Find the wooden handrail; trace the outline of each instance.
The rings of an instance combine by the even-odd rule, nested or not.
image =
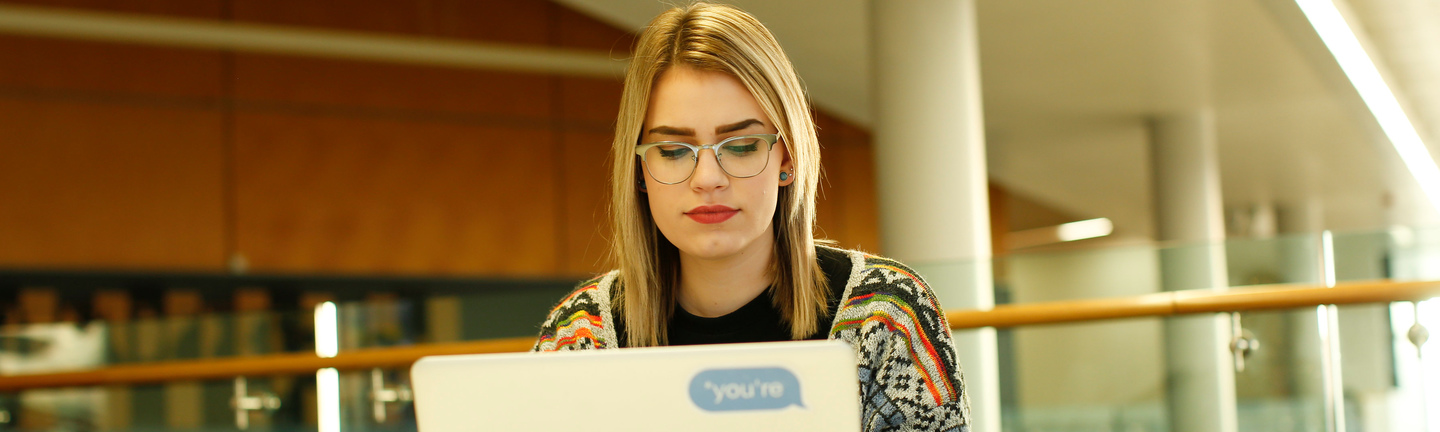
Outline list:
[[[246,357],[161,362],[116,366],[84,371],[6,376],[0,377],[0,393],[30,389],[85,386],[150,384],[166,382],[227,379],[239,376],[267,376],[312,374],[323,368],[335,368],[339,370],[363,370],[375,368],[395,368],[408,367],[422,357],[436,355],[520,352],[529,350],[536,341],[532,337],[452,343],[439,343],[387,348],[373,348],[344,352],[332,358],[321,358],[312,353],[293,353]]]
[[[953,330],[989,327],[1004,328],[1031,325],[1055,324],[1129,318],[1240,311],[1286,309],[1331,304],[1353,304],[1421,300],[1440,296],[1440,281],[1414,282],[1373,281],[1345,283],[1329,288],[1320,286],[1280,285],[1241,288],[1224,291],[1196,290],[1155,293],[1129,297],[1005,305],[987,311],[971,310],[948,311],[946,315]],[[164,362],[116,366],[84,371],[26,375],[0,376],[0,393],[31,389],[88,386],[149,384],[165,382],[226,379],[238,376],[268,376],[309,374],[323,368],[346,370],[407,367],[421,357],[436,355],[493,353],[527,351],[535,340],[529,337],[455,343],[441,343],[389,348],[376,348],[344,352],[334,358],[320,358],[309,352],[247,357]]]
[[[1311,306],[1423,300],[1440,295],[1440,281],[1408,282],[1379,281],[1341,283],[1333,287],[1306,285],[1275,285],[1239,288],[1222,291],[1209,289],[1165,292],[1127,297],[1003,305],[987,310],[968,310],[950,311],[945,314],[953,330],[985,327],[1005,328],[1031,325],[1054,324],[1141,317],[1241,311],[1286,309]]]

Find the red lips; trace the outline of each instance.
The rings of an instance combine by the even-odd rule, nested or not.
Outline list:
[[[698,206],[684,213],[689,217],[697,222],[705,224],[712,224],[724,222],[739,212],[740,210],[721,205],[714,205],[710,206]]]

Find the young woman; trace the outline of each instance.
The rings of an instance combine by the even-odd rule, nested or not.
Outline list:
[[[856,349],[865,431],[910,430],[961,431],[968,429],[968,402],[949,329],[934,295],[916,272],[893,260],[817,244],[813,236],[814,202],[820,170],[819,149],[807,99],[788,59],[767,29],[752,16],[731,7],[699,3],[661,13],[642,33],[627,72],[613,147],[612,258],[619,268],[584,283],[552,310],[544,323],[535,351],[838,338]]]

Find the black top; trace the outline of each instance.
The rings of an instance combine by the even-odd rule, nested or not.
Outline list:
[[[773,306],[771,289],[767,289],[748,303],[731,313],[719,317],[707,318],[694,315],[677,305],[667,327],[669,345],[682,345],[782,341],[791,340],[789,326],[782,321],[780,312]],[[853,264],[843,251],[817,245],[818,262],[827,279],[829,291],[827,313],[819,318],[815,333],[804,339],[821,340],[828,338],[832,318],[836,313]],[[617,330],[623,335],[623,328],[617,324]]]

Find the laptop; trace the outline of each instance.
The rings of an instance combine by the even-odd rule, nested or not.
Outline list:
[[[513,353],[424,357],[412,366],[411,375],[419,432],[473,431],[741,431],[745,432],[813,430],[860,431],[860,413],[856,358],[850,346],[843,341],[802,341],[538,353]]]

